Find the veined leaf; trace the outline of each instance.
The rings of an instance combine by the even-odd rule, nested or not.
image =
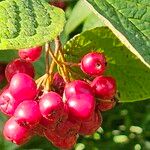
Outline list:
[[[121,41],[123,43],[127,46],[129,50],[133,53],[144,63],[149,67],[150,67],[150,1],[148,0],[85,0],[85,1],[89,6],[104,22],[115,34]]]
[[[150,70],[133,54],[129,51],[107,27],[99,27],[94,29],[86,31],[76,36],[72,39],[65,45],[64,50],[66,57],[67,61],[76,62],[80,62],[81,58],[86,54],[91,51],[104,52],[107,58],[108,64],[108,68],[106,74],[114,76],[117,80],[118,90],[120,94],[120,101],[123,102],[131,102],[140,100],[144,100],[150,98]],[[81,76],[83,75],[78,72],[77,73]]]
[[[53,40],[57,35],[59,35],[63,28],[65,22],[65,18],[64,13],[61,9],[52,6],[44,0],[4,0],[0,1],[0,48],[1,50],[8,49],[18,49],[30,47],[37,45],[43,45],[45,42]]]

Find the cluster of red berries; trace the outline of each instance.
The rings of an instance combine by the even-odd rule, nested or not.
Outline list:
[[[105,111],[111,109],[115,105],[116,83],[115,79],[111,77],[102,75],[106,69],[106,61],[105,57],[103,53],[99,53],[93,52],[86,55],[82,58],[80,65],[81,70],[85,73],[91,76],[95,79],[89,83],[84,80],[75,80],[69,83],[65,83],[64,79],[62,77],[59,73],[55,73],[53,77],[52,87],[53,91],[41,91],[37,87],[36,83],[33,78],[34,78],[34,69],[31,62],[35,61],[39,58],[42,51],[42,47],[35,47],[35,48],[20,50],[19,53],[20,58],[15,60],[8,64],[5,70],[5,74],[7,79],[9,83],[2,91],[0,97],[0,110],[7,115],[11,117],[6,123],[3,130],[4,137],[8,140],[13,142],[17,144],[23,144],[29,140],[34,134],[45,136],[51,143],[57,147],[62,148],[72,148],[75,143],[79,135],[90,135],[94,133],[102,124],[102,120],[101,111]]]

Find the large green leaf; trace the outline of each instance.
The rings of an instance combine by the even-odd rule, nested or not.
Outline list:
[[[45,42],[53,40],[57,35],[59,35],[63,28],[65,22],[65,18],[64,13],[61,9],[52,6],[44,0],[1,0],[0,3],[0,49],[18,49],[35,46],[36,45],[43,45]]]
[[[82,34],[76,36],[72,39],[65,45],[64,50],[66,55],[67,61],[79,62],[82,57],[87,53],[91,51],[103,51],[106,55],[108,61],[108,65],[107,74],[115,77],[117,81],[118,86],[118,90],[120,94],[120,101],[125,102],[130,102],[140,100],[144,100],[150,98],[150,70],[134,55],[129,51],[107,27],[101,27],[80,33]]]
[[[121,41],[123,43],[139,58],[149,67],[150,67],[150,1],[148,0],[85,0],[85,2],[90,5],[89,6],[105,23],[116,35]]]
[[[84,23],[83,25],[83,29],[82,30],[84,31],[98,27],[105,26],[102,21],[98,18],[98,16],[93,13],[91,13],[87,18]]]
[[[93,11],[89,10],[88,6],[86,6],[83,0],[79,0],[73,9],[71,15],[70,15],[68,20],[67,21],[65,28],[65,33],[68,34],[69,34],[85,20],[92,12]]]

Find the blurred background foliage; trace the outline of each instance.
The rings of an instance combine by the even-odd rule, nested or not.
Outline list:
[[[74,149],[77,150],[111,150],[109,149],[116,150],[150,150],[150,99],[145,101],[130,103],[118,104],[113,110],[103,113],[103,123],[101,128],[94,135],[85,137],[80,136],[76,145]],[[63,44],[69,39],[75,35],[80,33],[83,31],[104,25],[97,17],[96,15],[91,12],[83,2],[83,0],[67,0],[64,7],[66,14],[67,22],[61,37]],[[26,144],[22,146],[17,146],[3,139],[2,131],[4,123],[8,119],[4,115],[0,114],[0,150],[34,150],[58,150],[54,147],[44,138],[40,137],[34,137],[31,141]],[[35,65],[37,69],[39,75],[42,74],[41,68],[45,66],[41,63],[43,59],[41,57],[41,61],[37,62]],[[8,54],[10,61],[16,54],[16,52],[10,52]]]

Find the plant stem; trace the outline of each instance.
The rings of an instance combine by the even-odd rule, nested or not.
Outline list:
[[[58,36],[55,40],[55,44],[58,48],[59,49],[59,53],[62,63],[66,62],[65,61],[65,60],[62,49],[62,45],[60,41],[60,39]],[[65,82],[70,82],[69,75],[69,73],[65,65],[63,63],[63,69],[61,70],[64,70],[64,77],[66,78],[63,78],[67,81]]]
[[[49,64],[49,43],[48,41],[45,45],[45,55],[46,69],[46,73],[49,74],[49,69],[50,65]]]

